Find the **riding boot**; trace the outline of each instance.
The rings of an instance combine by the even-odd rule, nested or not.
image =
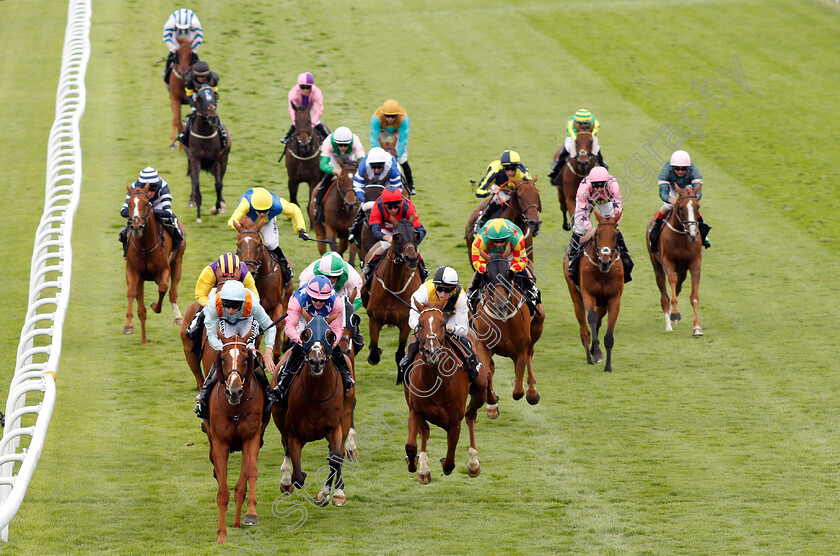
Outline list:
[[[189,337],[194,341],[200,338],[200,334],[203,327],[205,315],[204,314],[203,307],[200,307],[190,324],[186,331],[187,336]]]
[[[176,251],[179,248],[183,241],[183,235],[179,227],[177,218],[173,215],[166,225],[167,229],[170,233],[172,237],[172,252]]]
[[[604,162],[603,157],[603,156],[600,150],[599,151],[596,155],[596,157],[600,165],[604,167],[605,169],[609,170],[609,169],[608,165]]]
[[[415,335],[413,340],[409,345],[406,353],[402,360],[398,363],[398,368],[396,384],[398,385],[404,382],[410,367],[419,351],[419,342]]]
[[[293,270],[290,264],[286,258],[281,248],[279,246],[270,251],[280,267],[284,283],[288,283],[291,279],[293,275]]]
[[[324,215],[323,200],[327,190],[331,181],[332,174],[326,174],[316,189],[314,197],[315,206],[314,211],[314,217],[316,222],[324,222]]]
[[[163,79],[167,86],[169,85],[170,78],[172,66],[174,62],[175,58],[175,53],[171,52],[167,58],[165,68],[163,74]]]
[[[278,374],[278,385],[271,391],[274,401],[283,401],[286,397],[294,375],[303,359],[305,355],[301,344],[294,343],[286,363],[277,370]]]
[[[630,282],[632,279],[631,275],[634,264],[629,254],[629,251],[624,240],[623,235],[619,230],[616,239],[616,245],[624,267],[624,283]]]
[[[254,367],[254,375],[256,380],[264,394],[264,405],[262,417],[262,422],[267,423],[270,414],[270,410],[275,401],[270,387],[269,382],[262,365],[259,365]]]
[[[318,133],[322,142],[326,140],[326,138],[330,135],[331,131],[327,125],[323,122],[319,122],[315,127],[315,129]]]
[[[289,129],[286,134],[281,141],[284,145],[288,145],[291,139],[291,138],[295,131],[295,127],[293,123]]]
[[[341,350],[334,348],[331,354],[331,358],[336,369],[341,375],[345,394],[350,388],[355,387],[355,382],[348,367],[346,358]]]
[[[557,186],[562,185],[562,176],[563,168],[569,155],[568,151],[564,148],[560,155],[558,159],[552,166],[552,172],[549,176],[551,184]]]
[[[187,116],[187,119],[184,125],[184,128],[179,135],[176,140],[182,143],[185,147],[189,147],[190,128],[195,117],[195,110]]]
[[[711,245],[707,238],[708,234],[712,227],[705,223],[701,215],[698,220],[699,229],[704,248],[709,248]]]
[[[478,375],[480,371],[481,365],[472,349],[472,347],[467,337],[455,336],[453,334],[452,338],[460,344],[466,355],[465,364],[465,369],[468,373],[469,381],[472,383]]]
[[[662,227],[664,223],[664,217],[660,219],[658,215],[652,226],[649,235],[650,241],[651,253],[656,254],[658,253],[658,239],[660,235]]]
[[[578,263],[582,249],[580,243],[580,236],[574,232],[572,235],[567,253],[569,259],[568,274],[569,277],[575,285],[579,285],[578,280]]]
[[[474,315],[476,311],[479,295],[483,281],[483,274],[477,271],[476,270],[466,292],[469,308]]]
[[[428,277],[429,273],[426,266],[425,261],[420,257],[418,264],[418,269],[420,273],[421,281],[425,283]]]
[[[365,285],[369,289],[373,274],[375,270],[378,265],[379,256],[374,256],[369,262],[365,264],[362,270]]]
[[[501,211],[501,206],[493,198],[479,215],[474,226],[474,233],[477,234],[488,221],[496,217]]]
[[[221,142],[221,149],[224,149],[228,143],[228,139],[226,131],[223,125],[222,125],[220,121],[216,123],[216,128],[219,134]]]
[[[119,239],[123,246],[124,252],[124,258],[127,254],[128,244],[128,233],[130,225],[127,222],[126,224],[119,234]]]
[[[349,242],[355,242],[357,246],[361,247],[361,234],[364,223],[365,216],[365,212],[360,208],[357,213],[354,222],[351,226],[349,230],[349,234],[348,239]]]
[[[412,196],[416,194],[416,190],[414,186],[413,178],[411,169],[409,164],[407,161],[401,164],[408,191]]]
[[[199,393],[196,397],[197,402],[195,406],[194,411],[199,418],[204,419],[209,419],[209,408],[208,399],[210,393],[217,382],[215,363],[211,369],[206,378]]]

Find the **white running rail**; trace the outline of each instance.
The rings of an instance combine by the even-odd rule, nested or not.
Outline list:
[[[90,52],[89,36],[91,15],[90,0],[69,0],[68,21],[63,49],[61,72],[56,95],[56,117],[50,133],[48,145],[44,212],[36,232],[30,272],[30,289],[26,319],[21,331],[15,369],[6,404],[6,425],[0,445],[0,540],[8,542],[8,525],[19,509],[41,454],[56,399],[56,373],[60,359],[63,329],[70,293],[72,262],[71,240],[73,219],[79,202],[82,177],[82,162],[79,138],[79,123],[85,107],[86,95],[84,79]],[[29,437],[27,447],[20,447],[22,437]]]

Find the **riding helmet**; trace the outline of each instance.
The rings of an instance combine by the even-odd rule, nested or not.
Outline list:
[[[330,251],[324,254],[318,262],[317,267],[318,272],[322,275],[331,277],[340,276],[344,273],[345,268],[345,264],[342,258],[338,253]]]
[[[391,155],[388,154],[385,150],[380,147],[373,147],[369,152],[366,159],[368,164],[383,164],[387,162]]]
[[[246,301],[246,289],[242,282],[235,280],[224,282],[220,292],[220,296],[223,301],[242,302]]]
[[[436,285],[451,286],[453,287],[458,285],[458,275],[455,269],[447,266],[441,266],[436,270],[432,281]]]
[[[314,85],[314,77],[312,73],[308,72],[303,72],[298,75],[297,81],[297,85]]]
[[[273,204],[273,196],[269,191],[261,187],[253,188],[252,195],[250,202],[251,206],[254,210],[263,211],[269,210]]]
[[[500,157],[500,161],[503,166],[509,166],[516,165],[520,164],[521,160],[520,156],[518,152],[513,150],[506,150]]]
[[[485,226],[488,239],[491,240],[508,240],[513,234],[513,230],[510,228],[508,220],[501,218],[497,218],[489,221]]]
[[[588,176],[589,183],[604,183],[610,180],[611,177],[607,169],[601,166],[595,166],[590,172]]]
[[[381,195],[382,202],[385,204],[395,202],[401,202],[403,198],[402,190],[400,188],[393,186],[387,186],[383,191]]]
[[[574,116],[574,121],[580,123],[591,123],[593,119],[592,113],[588,110],[582,108],[577,111]]]
[[[401,107],[397,101],[392,99],[389,99],[384,102],[382,109],[385,115],[397,115],[401,112]]]
[[[353,139],[353,135],[350,129],[344,126],[339,126],[333,134],[333,139],[336,144],[346,145],[352,143]]]
[[[670,159],[670,163],[672,167],[689,167],[691,164],[691,160],[689,155],[686,151],[682,150],[676,150],[672,155]]]
[[[306,293],[312,298],[322,300],[329,299],[333,293],[333,288],[326,276],[315,275],[308,283]]]
[[[197,61],[193,67],[193,73],[198,76],[205,76],[209,75],[210,69],[209,64],[204,61]]]
[[[236,274],[240,267],[240,261],[237,255],[229,252],[220,256],[218,260],[218,268],[223,276],[232,276]]]

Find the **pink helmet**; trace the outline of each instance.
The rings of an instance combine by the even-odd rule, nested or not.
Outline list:
[[[606,182],[610,180],[611,176],[606,168],[601,166],[597,166],[591,170],[588,177],[590,183],[595,182]]]
[[[314,78],[312,73],[308,72],[300,73],[297,79],[297,85],[314,85]]]
[[[686,151],[682,150],[676,150],[672,155],[670,159],[670,163],[672,167],[689,167],[691,164],[690,156]]]
[[[330,298],[333,293],[333,289],[329,280],[326,276],[316,275],[309,282],[307,286],[307,294],[314,299],[325,300]]]

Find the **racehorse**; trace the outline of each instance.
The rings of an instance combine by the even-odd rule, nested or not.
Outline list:
[[[245,263],[255,280],[260,299],[260,303],[272,320],[276,320],[286,312],[289,299],[294,292],[292,281],[284,282],[280,267],[265,247],[261,237],[253,222],[246,216],[238,222],[234,221],[234,225],[237,231],[237,249],[236,253],[241,262]],[[277,341],[274,348],[275,361],[279,359],[282,353],[283,342]]]
[[[395,358],[398,365],[405,354],[405,348],[410,330],[408,323],[410,298],[422,282],[418,268],[420,254],[416,247],[418,238],[413,226],[414,218],[399,220],[394,227],[391,246],[374,271],[372,283],[363,290],[362,300],[367,312],[369,321],[370,341],[368,362],[373,365],[378,365],[382,351],[378,346],[380,330],[383,325],[390,324],[398,326],[400,330],[399,343]]]
[[[557,188],[557,192],[563,216],[563,230],[571,231],[571,222],[576,206],[576,194],[582,179],[586,177],[593,168],[599,165],[597,157],[592,152],[594,138],[591,132],[578,132],[575,142],[576,157],[570,155],[561,171],[561,186]]]
[[[611,353],[614,342],[613,332],[619,311],[624,284],[624,267],[616,247],[616,242],[621,211],[610,217],[603,217],[595,210],[594,215],[599,223],[589,241],[584,241],[579,268],[579,287],[575,286],[568,274],[568,257],[564,257],[564,274],[574,306],[576,317],[579,323],[581,340],[586,352],[588,364],[598,363],[604,360],[599,343],[598,335],[604,314],[609,313],[607,331],[604,337],[604,342],[607,352],[604,372],[612,372]]]
[[[171,282],[169,298],[173,308],[174,324],[181,325],[183,321],[177,302],[177,287],[181,277],[183,256],[186,245],[185,231],[182,223],[177,223],[184,239],[176,251],[172,252],[172,237],[157,220],[153,215],[151,198],[148,185],[142,188],[133,189],[127,184],[129,215],[129,223],[128,246],[126,256],[126,274],[128,305],[126,324],[123,329],[124,334],[134,333],[133,316],[133,302],[137,299],[137,312],[141,325],[141,344],[147,344],[146,325],[146,310],[144,302],[144,281],[153,281],[157,283],[159,296],[158,301],[149,305],[155,313],[160,313],[163,299]]]
[[[467,469],[470,477],[477,477],[481,471],[475,437],[475,422],[478,410],[483,406],[487,393],[487,381],[486,360],[478,376],[471,384],[464,366],[463,358],[456,355],[452,347],[456,343],[446,334],[446,318],[441,309],[442,303],[431,303],[417,307],[420,316],[418,338],[420,345],[418,355],[412,363],[404,382],[404,392],[409,410],[408,427],[408,440],[405,447],[409,473],[418,472],[418,479],[421,484],[427,484],[432,480],[426,449],[430,431],[428,421],[445,430],[447,434],[447,450],[445,458],[441,458],[442,468],[445,475],[451,474],[455,466],[455,453],[461,430],[461,423],[465,415],[470,437],[469,459]],[[422,436],[419,457],[417,451],[417,432]],[[469,406],[465,409],[468,392],[470,396]]]
[[[382,183],[367,183],[364,190],[365,202],[362,207],[368,206],[365,217],[359,242],[360,247],[354,249],[355,243],[351,245],[351,260],[353,260],[356,250],[363,262],[366,258],[368,253],[377,242],[368,223],[370,215],[370,211],[375,201],[380,197],[386,186],[384,185],[387,181],[387,176],[383,176]],[[404,197],[407,193],[405,190],[403,193]]]
[[[184,82],[197,58],[196,54],[192,50],[190,42],[184,39],[178,39],[179,47],[176,53],[175,61],[171,70],[168,88],[169,88],[171,107],[173,113],[172,128],[172,135],[170,141],[170,149],[174,149],[175,145],[176,139],[183,130],[183,126],[181,118],[181,106],[186,103],[185,98],[185,87]]]
[[[481,256],[486,262],[486,281],[481,290],[475,313],[471,321],[471,326],[479,341],[490,354],[487,402],[487,415],[491,418],[498,417],[498,397],[493,388],[493,379],[495,372],[495,364],[492,360],[493,354],[510,358],[514,363],[515,375],[512,394],[513,400],[518,400],[525,396],[529,404],[536,405],[540,399],[532,366],[535,345],[542,335],[545,313],[543,304],[537,305],[537,311],[532,317],[525,301],[524,294],[516,283],[507,258],[510,246],[502,254],[481,252]],[[528,375],[528,390],[526,395],[523,382],[526,368]]]
[[[196,380],[197,390],[200,390],[204,382],[204,378],[209,373],[211,365],[215,357],[215,351],[207,344],[203,326],[198,340],[194,342],[187,333],[190,324],[197,313],[204,308],[195,300],[185,311],[179,334],[188,365]],[[212,352],[206,357],[201,356],[208,352]],[[208,363],[207,357],[212,357]],[[204,371],[202,374],[202,362]]]
[[[344,354],[350,362],[350,367],[351,374],[355,381],[355,357],[359,350],[363,347],[363,343],[359,344],[354,342],[354,334],[359,330],[360,318],[358,314],[349,310],[353,307],[352,300],[345,299],[344,322],[342,337],[339,342],[338,347]],[[348,458],[355,459],[357,455],[357,447],[355,441],[356,433],[355,429],[354,414],[356,404],[356,400],[354,396],[351,412],[349,429],[344,447]],[[355,291],[353,296],[355,300]]]
[[[215,204],[210,210],[210,214],[223,213],[227,212],[222,192],[224,177],[231,145],[230,133],[223,124],[228,140],[224,147],[218,130],[219,118],[216,112],[216,100],[214,90],[210,87],[202,87],[197,93],[198,98],[197,103],[196,115],[191,124],[190,129],[189,147],[186,151],[188,162],[188,174],[191,178],[191,186],[190,205],[194,204],[197,209],[197,222],[201,222],[201,207],[202,197],[199,187],[199,175],[201,170],[209,171],[214,175],[217,198]]]
[[[696,189],[676,187],[678,196],[673,208],[658,239],[659,257],[651,252],[649,237],[650,229],[653,223],[653,217],[649,223],[646,234],[646,241],[657,284],[661,294],[661,306],[665,315],[666,331],[672,331],[672,322],[679,322],[681,318],[677,303],[677,297],[688,272],[690,271],[692,288],[690,299],[694,311],[693,336],[702,336],[703,332],[699,318],[699,288],[702,258],[702,241],[698,241],[699,235],[698,219],[700,214],[700,205],[697,197],[700,187]],[[670,287],[670,295],[666,282],[666,276]]]
[[[397,158],[397,145],[399,138],[399,133],[397,132],[391,133],[384,131],[379,134],[378,138],[379,146],[391,155]]]
[[[227,483],[228,459],[229,452],[242,451],[241,473],[235,487],[236,514],[234,528],[240,527],[241,509],[247,493],[248,497],[247,510],[243,521],[245,525],[258,525],[256,506],[257,459],[266,424],[262,422],[264,395],[254,376],[254,353],[246,347],[246,339],[236,336],[227,338],[220,334],[224,347],[217,355],[215,363],[220,379],[209,396],[209,427],[205,427],[210,443],[210,458],[218,484],[217,504],[219,508],[218,543],[226,543],[226,532],[225,517],[230,495]]]
[[[530,265],[534,265],[532,252],[533,238],[539,234],[541,223],[540,213],[542,208],[539,192],[535,185],[539,177],[535,177],[531,180],[511,180],[502,186],[502,190],[510,196],[509,200],[505,201],[500,197],[504,210],[499,216],[515,223],[523,232]],[[467,243],[468,257],[470,257],[472,245],[475,236],[474,225],[479,213],[491,202],[492,196],[478,206],[470,215],[465,233],[465,238]]]
[[[317,239],[329,241],[331,250],[343,255],[348,246],[349,229],[353,223],[357,212],[361,204],[353,188],[353,179],[358,166],[358,162],[339,159],[341,166],[341,171],[337,178],[331,181],[323,198],[323,206],[324,222],[315,222],[315,204],[311,203],[309,209],[310,217]],[[319,242],[317,247],[322,255],[326,252],[326,244]],[[355,266],[355,250],[351,248],[350,266]]]
[[[338,507],[346,503],[341,467],[345,457],[344,446],[351,425],[352,411],[355,404],[355,386],[344,393],[341,378],[331,359],[332,346],[336,339],[326,319],[316,314],[307,324],[300,336],[306,356],[303,366],[293,379],[287,397],[287,404],[277,403],[272,408],[274,421],[282,436],[285,453],[282,465],[281,492],[290,492],[295,488],[303,489],[306,476],[301,467],[301,450],[306,443],[326,438],[329,445],[329,476],[313,500],[317,505],[324,506],[328,504],[332,483],[336,483],[331,502]]]
[[[291,104],[295,112],[295,131],[287,148],[286,166],[289,182],[290,202],[300,206],[297,199],[298,191],[300,183],[304,182],[308,183],[310,191],[307,197],[307,210],[308,212],[312,189],[319,183],[323,176],[320,166],[320,154],[321,138],[312,125],[309,107]]]

